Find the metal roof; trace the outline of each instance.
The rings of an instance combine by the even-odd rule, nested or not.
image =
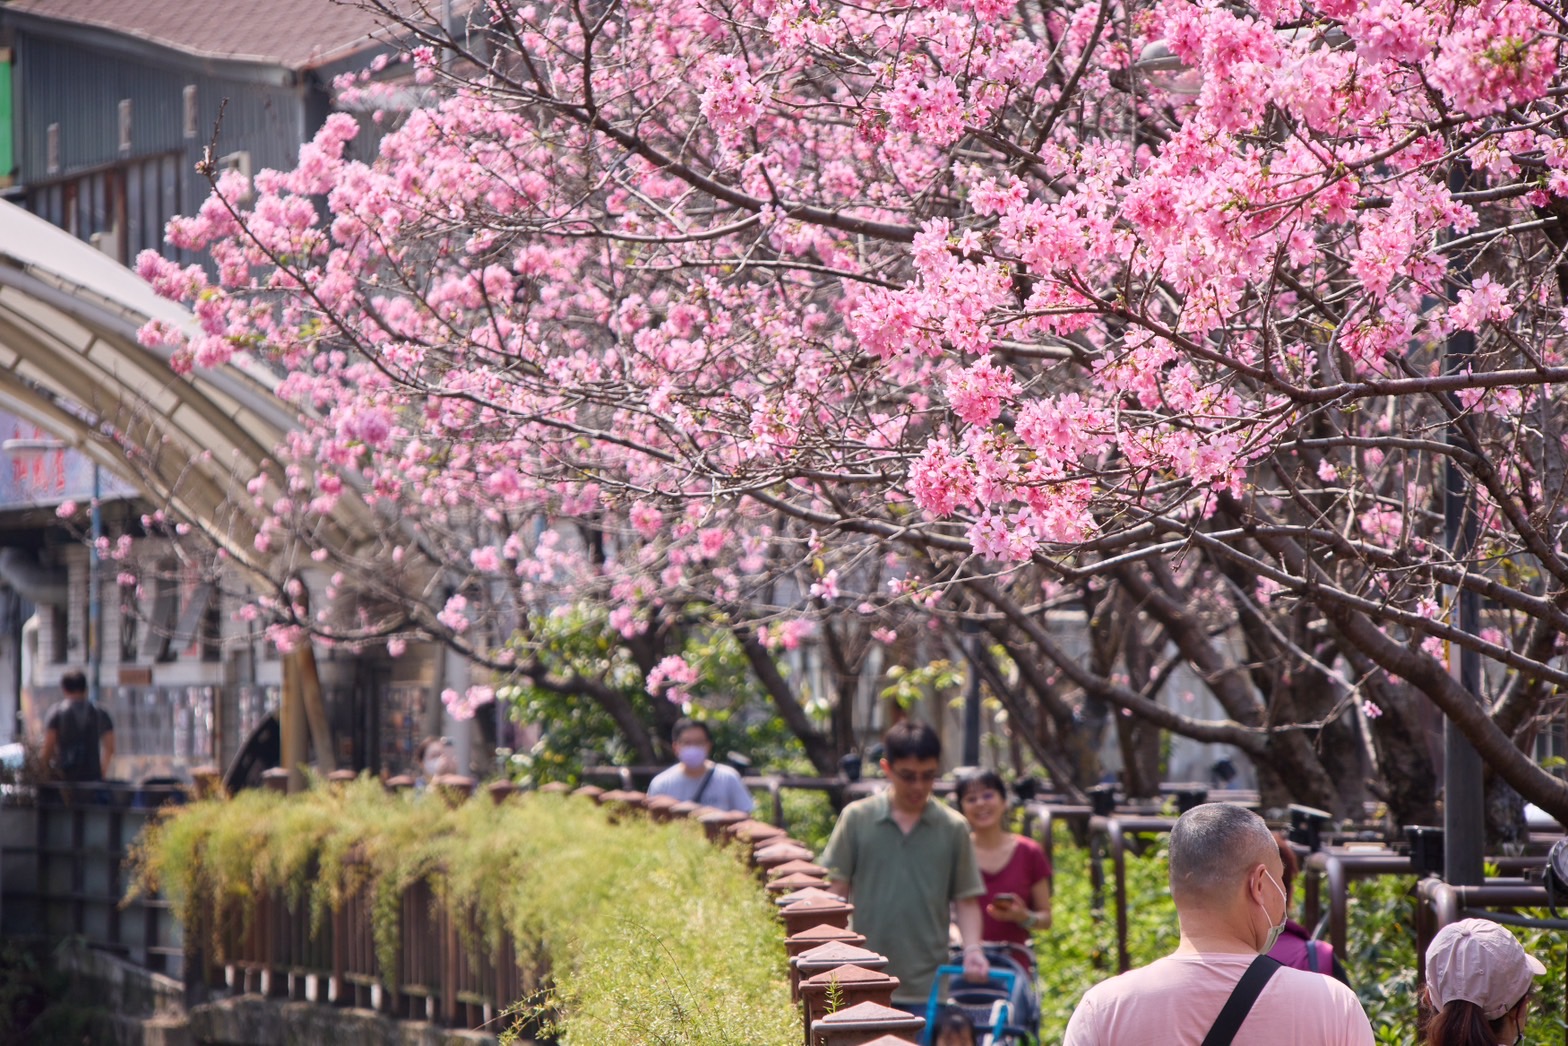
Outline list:
[[[183,377],[173,371],[167,350],[141,346],[136,333],[151,318],[185,329],[197,329],[189,311],[159,296],[133,272],[68,233],[10,203],[0,202],[0,406],[75,446],[106,469],[135,481],[152,501],[197,524],[241,563],[259,567],[246,483],[273,460],[273,451],[298,418],[293,409],[274,395],[277,379],[268,369],[245,359]],[[358,515],[363,504],[344,504],[344,516]]]
[[[77,27],[93,26],[204,59],[261,63],[296,70],[314,69],[383,43],[387,35],[374,15],[354,3],[335,0],[227,0],[215,3],[210,0],[17,0],[4,6],[7,12]]]

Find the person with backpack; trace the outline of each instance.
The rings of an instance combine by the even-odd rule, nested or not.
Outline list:
[[[46,771],[56,779],[69,782],[93,782],[103,780],[114,756],[115,742],[113,722],[108,713],[87,698],[86,676],[80,671],[71,671],[62,675],[61,684],[64,699],[52,708],[46,720],[42,759]]]

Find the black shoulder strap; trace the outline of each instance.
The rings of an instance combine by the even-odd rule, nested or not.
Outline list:
[[[700,805],[702,797],[706,789],[714,774],[717,765],[709,768],[701,780],[692,800],[691,801]]]
[[[1260,955],[1252,962],[1235,987],[1203,1042],[1201,1046],[1229,1046],[1267,983],[1281,966],[1279,962],[1266,955]]]

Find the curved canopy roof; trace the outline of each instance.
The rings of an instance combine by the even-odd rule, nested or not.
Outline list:
[[[168,350],[146,348],[136,339],[139,328],[152,318],[192,331],[196,322],[187,310],[160,297],[133,272],[68,233],[10,203],[0,201],[0,407],[71,444],[107,470],[130,479],[154,502],[196,525],[242,563],[257,565],[253,541],[256,523],[244,514],[250,502],[244,486],[270,461],[285,432],[297,422],[294,410],[274,395],[278,378],[256,363],[243,361],[181,377],[171,368]]]

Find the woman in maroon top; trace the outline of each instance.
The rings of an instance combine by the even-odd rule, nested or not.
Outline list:
[[[1007,809],[1006,791],[1000,776],[991,770],[978,770],[960,777],[954,791],[960,810],[969,823],[985,887],[982,935],[986,942],[1008,942],[1034,965],[1030,931],[1051,926],[1051,868],[1044,852],[1034,840],[1008,831],[1003,827]]]

